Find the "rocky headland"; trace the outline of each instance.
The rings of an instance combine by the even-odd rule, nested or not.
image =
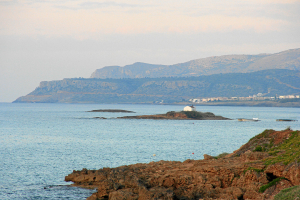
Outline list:
[[[227,118],[221,116],[217,116],[210,112],[206,112],[188,111],[179,111],[181,112],[170,111],[165,114],[147,115],[131,116],[117,117],[120,119],[161,119],[180,120],[229,120],[231,119]]]
[[[225,153],[215,157],[204,154],[204,160],[187,160],[183,162],[175,161],[167,161],[151,162],[147,164],[137,164],[112,168],[105,168],[97,170],[91,170],[83,169],[72,173],[65,177],[65,181],[72,181],[74,186],[93,188],[98,188],[97,192],[88,198],[88,200],[100,200],[108,199],[112,200],[125,199],[132,200],[143,199],[164,199],[168,200],[209,199],[282,199],[284,195],[290,195],[290,199],[294,199],[300,196],[300,131],[295,131],[288,129],[282,131],[266,130],[253,138],[239,149],[230,154]]]
[[[256,72],[246,73],[232,73],[182,77],[175,77],[120,79],[107,79],[91,78],[87,79],[79,78],[68,78],[56,81],[44,81],[33,91],[27,95],[16,99],[13,103],[99,103],[114,104],[127,103],[168,104],[190,104],[189,99],[197,99],[201,93],[201,98],[207,97],[246,97],[261,93],[266,97],[274,97],[278,94],[279,95],[299,94],[300,90],[300,74],[299,70],[270,69]],[[208,102],[202,105],[229,105],[252,106],[299,106],[300,102],[283,102],[279,99],[269,101],[232,101]]]

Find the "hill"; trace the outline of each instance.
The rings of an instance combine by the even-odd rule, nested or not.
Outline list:
[[[267,70],[249,73],[216,74],[207,76],[181,77],[146,78],[132,79],[85,79],[81,78],[69,79],[65,79],[57,81],[45,81],[40,83],[39,87],[29,94],[14,101],[14,102],[67,103],[150,103],[157,102],[171,103],[178,102],[192,98],[207,97],[241,97],[255,94],[262,93],[266,96],[284,95],[293,94],[300,94],[300,71],[287,70],[281,69]]]
[[[91,75],[91,78],[113,78],[117,79],[122,78],[143,78],[148,77],[152,78],[163,77],[179,77],[194,76],[209,75],[223,73],[245,73],[271,69],[279,69],[300,70],[300,48],[285,51],[273,54],[245,55],[233,55],[217,56],[200,59],[198,59],[183,63],[171,65],[157,65],[138,62],[131,65],[127,65],[123,67],[117,66],[109,66],[98,69]]]

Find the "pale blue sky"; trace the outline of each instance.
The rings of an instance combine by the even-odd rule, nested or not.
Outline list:
[[[208,0],[204,1],[194,0],[117,0],[113,1],[51,0],[40,1],[26,0],[0,0],[0,102],[9,102],[32,91],[38,86],[40,81],[60,80],[64,78],[83,77],[88,78],[94,70],[105,66],[114,65],[124,66],[136,62],[143,62],[155,64],[172,64],[212,56],[235,54],[247,54],[274,53],[295,48],[300,48],[300,0],[294,0]]]

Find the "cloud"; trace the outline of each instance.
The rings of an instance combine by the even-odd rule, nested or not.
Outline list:
[[[58,4],[52,5],[56,8],[70,10],[84,10],[86,9],[91,10],[89,9],[99,10],[111,8],[111,9],[118,8],[138,8],[145,7],[145,5],[138,4],[134,4],[111,1],[97,2],[90,1],[86,2],[84,2],[78,1],[77,3],[71,2],[73,3]]]
[[[221,32],[254,30],[256,32],[267,32],[287,30],[291,27],[295,29],[299,30],[300,26],[299,21],[294,21],[300,16],[297,11],[300,6],[296,0],[250,0],[242,0],[238,2],[233,0],[223,1],[201,1],[192,0],[187,3],[183,0],[145,1],[141,0],[87,1],[77,0],[73,1],[65,0],[60,1],[54,0],[38,1],[20,0],[18,5],[10,6],[0,6],[0,15],[1,19],[6,19],[0,21],[0,34],[5,35],[15,34],[24,35],[65,36],[82,39],[93,38],[97,38],[107,34],[119,34],[172,33],[178,33],[182,34],[212,32]],[[282,6],[281,3],[286,3],[286,6]],[[272,6],[269,4],[277,4]]]
[[[119,7],[123,8],[128,7],[133,7],[131,8],[145,6],[138,1],[132,0],[125,1],[123,0],[117,0],[113,1],[109,0],[103,1],[94,1],[74,0],[18,0],[12,0],[12,1],[6,0],[2,0],[7,4],[13,1],[19,3],[17,4],[23,6],[29,5],[34,6],[48,6],[56,8],[65,9],[75,10],[84,9],[95,9],[111,7]],[[0,0],[0,6],[2,1]]]
[[[95,8],[93,9],[100,8],[113,6],[122,7],[140,7],[140,5],[136,4],[120,3],[112,1],[108,1],[104,2],[85,2],[78,4],[80,8]]]
[[[0,23],[3,28],[0,33],[5,34],[38,35],[59,36],[68,35],[73,37],[82,38],[96,37],[105,34],[117,34],[172,33],[219,32],[224,32],[236,30],[254,30],[258,32],[273,31],[278,31],[290,24],[286,20],[274,19],[259,16],[255,17],[245,16],[230,16],[214,14],[209,15],[197,16],[186,15],[182,13],[173,11],[164,13],[159,11],[134,13],[130,12],[103,12],[84,10],[77,10],[75,15],[73,10],[62,11],[46,8],[35,9],[31,8],[25,10],[21,9],[8,10],[4,13],[6,20]]]
[[[300,3],[300,0],[244,0],[247,1],[251,1],[253,3],[258,4],[256,3],[263,4],[289,4]]]
[[[17,4],[17,0],[0,0],[0,6],[8,6]]]

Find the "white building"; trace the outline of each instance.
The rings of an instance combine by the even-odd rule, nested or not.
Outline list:
[[[184,106],[184,111],[196,111],[196,108],[193,106],[186,106],[185,108]]]

